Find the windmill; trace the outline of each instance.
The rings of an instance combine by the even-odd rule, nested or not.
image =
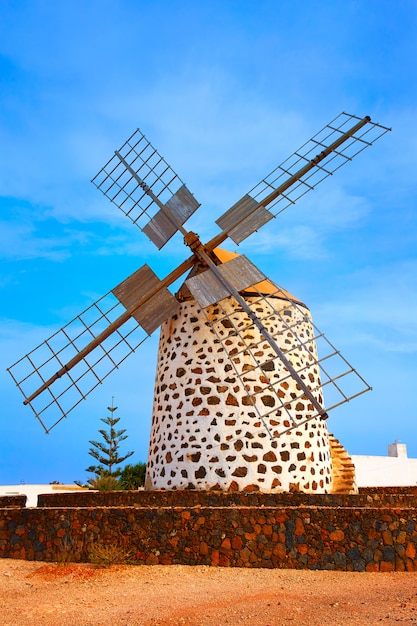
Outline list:
[[[330,491],[333,473],[326,422],[328,411],[371,389],[367,383],[316,327],[305,304],[269,280],[246,256],[227,253],[219,247],[229,238],[238,245],[391,129],[363,118],[342,112],[216,220],[221,232],[205,244],[183,226],[200,205],[177,174],[138,129],[115,153],[92,181],[160,250],[178,230],[192,254],[161,281],[146,264],[14,365],[8,370],[47,433],[51,430],[161,325],[147,480],[148,488],[250,489],[285,490],[295,481],[303,491]],[[183,285],[174,296],[168,288],[188,272]]]

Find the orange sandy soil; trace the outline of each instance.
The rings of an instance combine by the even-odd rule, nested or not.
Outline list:
[[[113,566],[107,569],[92,565],[80,564],[61,565],[0,558],[0,623],[4,626],[126,626],[130,625],[161,626],[185,624],[191,626],[232,626],[244,624],[251,626],[307,625],[312,626],[356,624],[363,626],[378,624],[417,623],[417,573],[368,573],[292,570],[281,570],[175,566]]]

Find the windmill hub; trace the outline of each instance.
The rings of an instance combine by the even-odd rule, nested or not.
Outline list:
[[[198,250],[196,249],[202,248],[202,245],[198,235],[192,231],[188,231],[184,237],[184,241],[187,246],[193,251]]]

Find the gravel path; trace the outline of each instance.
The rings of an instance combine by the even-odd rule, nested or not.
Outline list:
[[[91,565],[77,564],[61,565],[5,559],[0,559],[0,600],[1,620],[2,626],[164,626],[185,624],[189,626],[261,626],[300,625],[319,626],[332,625],[417,624],[417,573],[365,573],[298,570],[280,570],[174,566],[116,566],[106,569]]]

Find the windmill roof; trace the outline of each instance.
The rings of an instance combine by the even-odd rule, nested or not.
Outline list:
[[[266,279],[253,286],[253,292],[250,287],[249,287],[242,291],[243,294],[248,295],[260,293],[265,296],[271,295],[270,296],[289,300],[306,307],[304,303],[286,290],[281,288],[277,288],[270,280]],[[225,263],[230,260],[239,256],[238,253],[228,251],[221,248],[215,248],[213,251],[214,254],[221,263]],[[185,283],[183,283],[178,293],[182,299],[189,299],[191,295]],[[197,274],[202,270],[197,266],[191,271],[189,276]]]

